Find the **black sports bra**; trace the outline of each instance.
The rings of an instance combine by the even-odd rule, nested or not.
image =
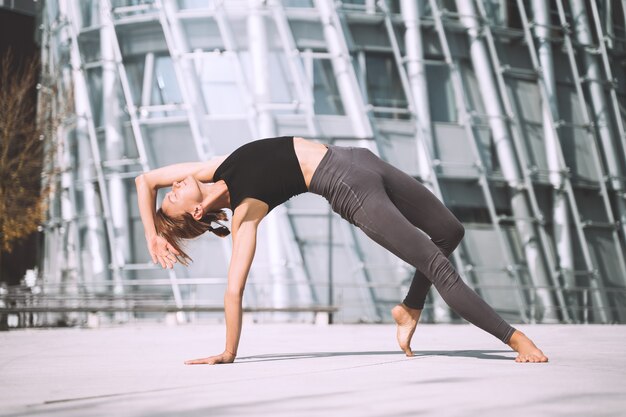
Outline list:
[[[231,153],[216,170],[213,177],[214,183],[220,179],[226,182],[230,195],[230,206],[233,211],[245,198],[250,197],[258,199],[268,204],[269,208],[268,212],[291,197],[308,191],[302,171],[294,149],[293,136],[287,136],[256,140],[243,145]]]

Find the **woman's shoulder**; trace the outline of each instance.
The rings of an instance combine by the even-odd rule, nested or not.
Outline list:
[[[227,155],[223,155],[212,157],[208,161],[204,162],[202,168],[198,173],[196,178],[201,181],[206,182],[215,182],[215,175],[219,168],[228,157],[228,153]]]

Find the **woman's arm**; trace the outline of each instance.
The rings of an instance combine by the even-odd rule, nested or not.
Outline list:
[[[191,175],[202,182],[212,182],[215,171],[227,156],[216,156],[205,162],[191,162],[174,164],[155,169],[140,175],[144,179],[148,186],[156,190],[160,188],[171,186],[174,181],[179,181]]]
[[[268,208],[267,204],[251,199],[247,199],[234,211],[232,225],[233,249],[228,274],[228,283],[224,298],[224,303],[226,327],[226,345],[223,354],[210,357],[187,361],[186,364],[206,364],[229,363],[233,362],[236,356],[242,327],[242,299],[247,278],[254,256],[256,248],[256,239],[258,225],[267,212]]]
[[[153,187],[149,186],[143,174],[135,178],[138,201],[138,206],[144,230],[147,246],[153,262],[155,263],[159,262],[163,268],[173,268],[173,264],[177,261],[174,255],[179,253],[162,237],[157,235],[154,221],[157,189]]]

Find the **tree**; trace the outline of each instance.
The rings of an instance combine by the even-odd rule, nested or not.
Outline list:
[[[55,107],[56,97],[52,88],[46,86],[46,92],[38,93],[38,80],[46,78],[44,74],[40,74],[39,60],[36,56],[21,60],[16,59],[10,50],[0,57],[0,268],[2,264],[2,252],[10,254],[17,243],[36,232],[44,221],[48,191],[53,181],[42,182],[44,168],[54,152],[54,133],[58,123]]]

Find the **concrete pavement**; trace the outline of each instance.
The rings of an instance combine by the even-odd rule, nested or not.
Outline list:
[[[0,333],[0,416],[57,416],[62,417],[121,416],[145,417],[184,416],[386,416],[625,416],[626,409],[626,326],[524,325],[514,326],[529,335],[550,358],[549,364],[519,364],[514,362],[515,353],[496,339],[471,325],[419,325],[412,344],[416,357],[407,358],[397,349],[393,325],[345,325],[319,326],[299,324],[245,324],[237,362],[227,365],[183,365],[184,360],[212,355],[223,351],[224,327],[218,324],[170,326],[151,324],[138,324],[118,327],[91,329],[26,329]]]

